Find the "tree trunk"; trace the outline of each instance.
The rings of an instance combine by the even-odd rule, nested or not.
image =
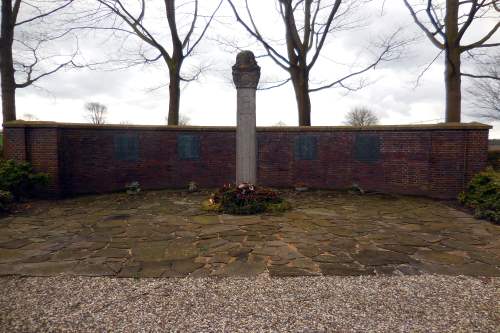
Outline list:
[[[3,59],[2,60],[2,64],[0,64],[1,78],[2,105],[3,117],[3,123],[16,120],[16,112],[15,91],[14,70],[13,72],[12,67],[4,69]],[[4,58],[3,49],[1,57]]]
[[[16,86],[14,73],[12,49],[14,33],[14,26],[12,20],[12,0],[2,0],[2,5],[1,12],[2,18],[0,43],[2,46],[0,49],[0,77],[1,81],[2,103],[3,123],[10,121],[16,120],[15,94]]]
[[[458,37],[458,9],[459,5],[457,0],[446,0],[446,7],[445,30],[446,33],[445,50],[445,78],[446,100],[446,122],[460,122],[461,118],[461,68],[460,70],[461,60],[460,47]]]
[[[179,123],[180,96],[180,77],[179,70],[175,69],[169,69],[170,82],[169,83],[169,106],[168,121],[168,125],[178,125]]]
[[[307,70],[299,69],[291,69],[291,77],[295,93],[298,110],[299,126],[311,126],[311,105],[309,93],[309,81],[308,74]]]
[[[460,57],[460,52],[457,47],[451,50],[446,50],[445,71],[446,106],[446,122],[461,122],[461,83],[460,64],[461,66]]]

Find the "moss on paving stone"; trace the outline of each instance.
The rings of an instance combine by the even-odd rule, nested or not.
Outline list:
[[[318,256],[311,258],[315,261],[319,263],[349,263],[354,261],[350,255],[344,252],[339,252],[336,252],[333,254],[325,253],[327,254],[322,254]]]
[[[395,252],[403,253],[409,255],[411,255],[415,253],[419,248],[417,247],[404,245],[384,244],[377,244],[377,247],[387,250]]]
[[[428,251],[422,250],[424,251],[419,251],[416,255],[416,257],[428,262],[451,265],[457,265],[466,264],[472,261],[464,254],[460,254],[451,252],[446,252],[436,251],[426,250]]]
[[[15,274],[26,276],[45,276],[68,275],[72,275],[74,274],[79,275],[79,267],[80,266],[78,261],[62,261],[58,262],[46,261],[48,262],[30,263],[23,263],[19,265],[13,266],[14,268]],[[86,275],[85,273],[80,275]]]
[[[322,275],[386,275],[431,273],[497,276],[500,269],[500,227],[473,218],[433,200],[400,196],[362,195],[323,191],[284,194],[296,209],[280,214],[266,214],[251,216],[238,216],[207,214],[199,208],[207,193],[190,194],[173,191],[151,191],[132,197],[121,194],[91,196],[66,200],[33,202],[27,210],[0,219],[0,275],[72,275],[134,277],[233,276],[254,276],[268,271],[272,276]]]
[[[204,264],[195,262],[193,260],[189,259],[184,259],[186,260],[177,260],[172,262],[172,268],[173,270],[182,274],[188,274],[204,266]]]
[[[340,264],[335,264],[323,263],[319,265],[323,275],[347,276],[375,275],[375,270],[372,268],[365,268],[358,266],[354,265]]]
[[[194,216],[190,218],[193,223],[205,225],[212,225],[219,224],[220,220],[218,215],[202,215],[198,216]]]
[[[281,277],[302,276],[312,276],[319,275],[319,273],[296,267],[285,266],[279,265],[272,265],[268,267],[269,275],[273,277]]]
[[[79,263],[75,265],[72,269],[72,273],[76,275],[93,277],[98,276],[115,276],[117,271],[112,270],[109,266],[105,264],[91,263],[87,263]]]
[[[228,264],[216,272],[216,276],[230,276],[249,277],[256,276],[265,272],[266,270],[266,262],[256,262],[241,260],[237,260]]]
[[[118,272],[117,277],[127,278],[130,277],[139,277],[139,273],[142,267],[141,263],[131,263],[123,266],[122,267],[120,271]]]
[[[95,257],[116,258],[125,258],[130,256],[131,255],[130,251],[126,248],[119,249],[117,248],[107,247],[109,248],[99,250],[92,254],[91,257]]]
[[[134,260],[139,261],[160,261],[165,259],[165,253],[167,246],[166,242],[162,244],[158,244],[158,242],[151,244],[147,242],[142,242],[131,249]]]
[[[363,265],[368,266],[379,266],[391,264],[405,264],[410,263],[416,261],[409,256],[402,253],[387,251],[370,250],[366,249],[368,250],[363,250],[353,256],[355,260]]]
[[[14,240],[9,241],[2,243],[0,243],[0,248],[5,249],[18,249],[23,247],[31,243],[29,240],[25,239],[16,239]]]
[[[141,265],[141,269],[139,272],[137,277],[148,278],[173,277],[182,277],[186,275],[175,271],[171,269],[171,261],[156,261],[154,262],[143,262]]]

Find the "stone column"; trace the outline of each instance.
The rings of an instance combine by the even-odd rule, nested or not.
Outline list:
[[[244,182],[255,184],[257,171],[256,112],[256,90],[260,75],[260,68],[257,64],[254,55],[251,51],[241,51],[236,58],[236,63],[232,68],[233,80],[237,90],[237,118],[236,141],[236,184]]]

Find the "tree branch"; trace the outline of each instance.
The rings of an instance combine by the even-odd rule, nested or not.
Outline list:
[[[500,77],[492,75],[487,75],[483,74],[481,75],[465,73],[461,73],[462,76],[468,77],[476,79],[490,79],[500,81]],[[499,93],[500,95],[500,92]]]
[[[210,25],[213,20],[213,19],[220,8],[223,2],[223,0],[221,0],[216,8],[210,17],[204,28],[201,33],[197,40],[193,43],[192,47],[188,48],[188,49],[186,52],[186,56],[189,56],[195,48],[200,42],[203,38]]]
[[[471,44],[460,47],[460,51],[463,52],[474,48],[483,47],[490,47],[499,46],[500,44],[500,43],[485,44],[496,32],[500,27],[500,22],[498,22],[493,28],[492,30],[488,32],[485,36],[476,42]]]
[[[418,18],[416,13],[413,9],[412,7],[407,0],[403,0],[405,5],[408,9],[414,21],[421,29],[426,35],[433,44],[440,49],[444,49],[444,44],[439,41],[432,32],[428,30],[425,26]]]
[[[264,87],[260,87],[256,89],[258,90],[268,90],[276,88],[284,85],[291,81],[291,78],[287,78],[287,79],[277,84],[270,86]]]
[[[65,8],[75,1],[73,0],[66,0],[67,2],[61,6],[60,6],[49,11],[41,14],[22,21],[14,24],[16,25],[14,26],[19,26],[26,23],[34,21],[41,18],[46,17]],[[16,14],[13,16],[17,18],[17,14],[19,10],[21,0],[17,0],[15,4],[15,9],[17,4],[17,9],[16,9],[12,12]]]
[[[245,29],[248,33],[259,41],[263,46],[266,51],[273,61],[277,64],[283,69],[287,71],[289,70],[288,66],[290,65],[289,61],[272,47],[272,46],[265,41],[254,24],[251,15],[250,16],[251,21],[255,30],[254,32],[250,27],[241,17],[232,1],[233,0],[227,0],[230,5],[235,16],[237,20]]]
[[[309,89],[309,92],[314,92],[330,88],[336,85],[339,85],[344,88],[350,90],[359,90],[357,89],[353,89],[348,87],[343,84],[343,81],[359,75],[368,71],[375,68],[378,64],[382,62],[387,61],[394,59],[394,56],[390,56],[399,49],[409,43],[408,41],[397,41],[396,38],[400,31],[399,29],[383,42],[383,50],[375,60],[374,62],[360,70],[349,74],[326,85],[320,87]]]
[[[329,32],[331,24],[340,6],[342,1],[340,0],[336,0],[327,20],[323,33],[316,48],[315,52],[311,61],[309,65],[307,65],[308,69],[312,68],[316,62],[323,47],[327,36]]]

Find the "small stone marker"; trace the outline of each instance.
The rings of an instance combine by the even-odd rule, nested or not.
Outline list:
[[[236,183],[239,184],[243,182],[254,184],[256,183],[257,154],[256,149],[256,90],[260,75],[260,68],[257,64],[254,55],[251,51],[241,51],[236,58],[236,63],[232,68],[233,80],[237,90],[237,118],[236,141]]]

